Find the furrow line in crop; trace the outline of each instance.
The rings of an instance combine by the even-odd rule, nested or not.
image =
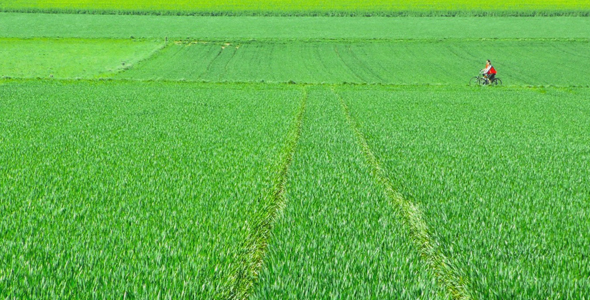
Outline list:
[[[244,243],[242,260],[239,266],[234,279],[235,281],[234,287],[228,296],[223,298],[238,299],[247,299],[252,288],[258,279],[259,273],[262,267],[263,261],[272,233],[272,229],[276,219],[280,216],[286,204],[285,191],[285,187],[287,179],[287,175],[295,153],[301,134],[303,119],[307,101],[307,88],[304,86],[301,104],[296,116],[280,158],[278,170],[272,182],[272,187],[267,199],[263,204],[265,207],[260,210],[260,214],[256,219],[256,223],[249,229],[249,233]]]
[[[404,225],[408,227],[410,233],[410,237],[418,249],[421,256],[428,268],[434,275],[438,283],[442,285],[451,299],[474,299],[469,288],[470,284],[468,279],[460,268],[453,266],[449,258],[444,255],[441,251],[438,243],[429,233],[428,227],[423,217],[423,214],[417,205],[405,199],[402,194],[395,190],[377,158],[370,148],[356,121],[352,116],[348,106],[340,95],[332,87],[332,91],[336,94],[340,101],[344,113],[349,124],[354,131],[363,153],[372,168],[371,172],[379,182],[385,189],[384,191],[387,197],[400,211],[402,216]]]

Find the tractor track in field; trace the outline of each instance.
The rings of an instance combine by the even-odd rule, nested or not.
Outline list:
[[[208,63],[206,68],[202,75],[200,76],[201,78],[206,74],[210,73],[212,67],[216,61],[221,55],[224,49],[225,48],[220,48],[220,49],[213,59]]]
[[[303,95],[300,106],[286,142],[284,150],[279,161],[279,169],[272,181],[272,188],[266,200],[265,206],[261,211],[256,223],[252,226],[244,243],[241,264],[234,278],[235,282],[234,286],[229,295],[222,297],[225,299],[246,299],[248,298],[252,288],[257,281],[271,236],[273,227],[276,220],[281,214],[286,204],[285,192],[288,172],[293,160],[298,143],[301,135],[303,119],[308,96],[306,87],[303,87]]]
[[[354,70],[346,61],[343,57],[338,50],[338,45],[335,45],[334,47],[334,51],[340,61],[353,76],[360,80],[360,82],[370,82],[363,78],[356,72]]]
[[[349,45],[347,49],[351,58],[357,62],[359,66],[367,66],[368,64],[361,59],[359,57],[351,47],[353,47]],[[369,67],[365,69],[365,72],[369,73],[371,75],[379,81],[366,81],[369,82],[375,82],[379,83],[386,82],[374,69]]]
[[[407,226],[412,240],[430,272],[434,275],[438,284],[441,284],[446,292],[448,297],[452,299],[474,299],[473,295],[470,290],[470,283],[468,279],[464,274],[462,270],[452,265],[451,260],[441,252],[438,242],[431,237],[428,227],[424,219],[423,214],[417,205],[405,199],[402,194],[395,190],[377,158],[370,148],[364,136],[360,130],[359,125],[350,113],[349,108],[342,97],[332,87],[332,92],[340,99],[341,106],[349,125],[354,131],[363,153],[365,157],[372,169],[371,172],[385,189],[386,196],[400,211],[403,218],[404,225]]]

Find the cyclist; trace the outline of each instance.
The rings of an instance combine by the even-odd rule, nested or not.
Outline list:
[[[496,71],[494,67],[492,65],[490,60],[489,59],[486,61],[486,65],[485,68],[480,71],[484,74],[484,77],[486,81],[485,85],[486,84],[488,84],[492,82],[495,77],[497,72]]]

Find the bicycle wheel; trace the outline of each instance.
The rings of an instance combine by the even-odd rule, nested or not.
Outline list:
[[[502,82],[500,78],[494,78],[493,82],[491,83],[495,86],[499,86],[497,85],[501,86],[502,84]]]
[[[472,77],[469,82],[469,86],[483,85],[483,81],[481,77],[480,77],[474,76],[476,77]]]

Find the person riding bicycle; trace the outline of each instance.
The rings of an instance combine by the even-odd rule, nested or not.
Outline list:
[[[484,78],[486,79],[486,84],[487,84],[491,83],[494,79],[497,73],[497,72],[493,66],[492,65],[490,60],[489,59],[486,61],[486,65],[485,68],[481,70],[482,74],[484,74]]]

